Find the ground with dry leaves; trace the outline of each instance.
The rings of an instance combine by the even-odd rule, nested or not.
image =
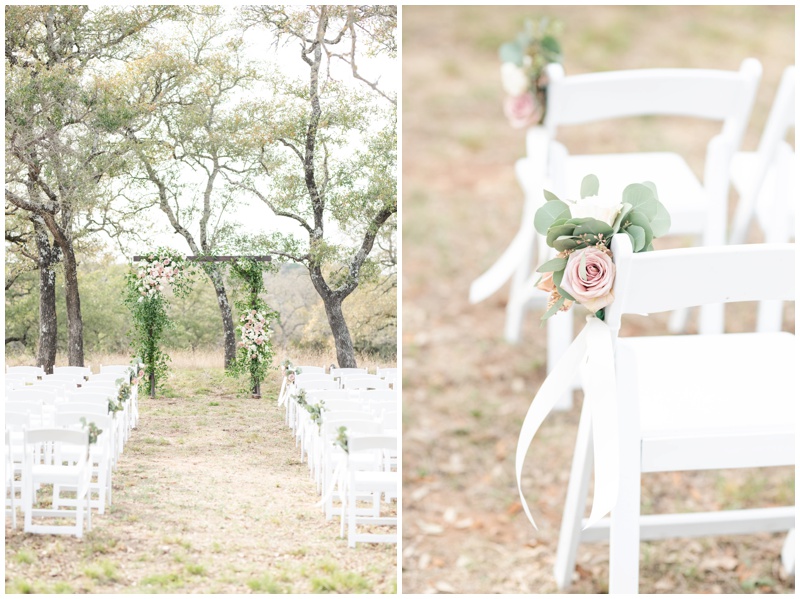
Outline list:
[[[520,346],[511,347],[501,338],[507,289],[477,306],[467,304],[468,286],[500,255],[517,230],[523,197],[514,177],[513,162],[524,154],[524,132],[510,129],[503,116],[497,47],[517,34],[524,17],[545,14],[562,18],[566,73],[662,66],[737,68],[744,57],[755,56],[763,62],[764,73],[744,148],[755,148],[784,66],[794,62],[793,7],[442,7],[406,6],[403,10],[403,479],[403,591],[407,593],[448,592],[556,592],[552,569],[579,411],[551,414],[527,457],[524,486],[542,532],[534,532],[520,509],[513,468],[516,440],[524,414],[545,373],[544,333],[529,314]],[[793,592],[794,582],[785,578],[778,563],[784,535],[678,539],[641,544],[641,592]],[[778,468],[769,470],[644,475],[642,500],[645,513],[793,504],[794,469]],[[567,146],[573,151],[626,151],[672,148],[688,156],[695,171],[702,175],[704,146],[717,129],[675,118],[665,123],[648,118],[631,124],[566,131]],[[594,593],[607,591],[608,544],[581,545],[572,592]],[[657,333],[665,330],[664,318],[629,322],[626,332]],[[753,325],[750,308],[727,312],[730,327],[745,330]],[[794,330],[793,311],[787,307],[786,329]]]
[[[396,591],[397,548],[393,545],[362,545],[350,550],[345,539],[340,539],[338,521],[327,522],[319,508],[313,507],[318,498],[306,464],[301,462],[291,433],[283,424],[283,410],[276,405],[278,377],[274,372],[261,400],[236,393],[237,384],[224,376],[220,367],[196,365],[177,368],[166,389],[157,399],[140,399],[141,419],[122,456],[114,476],[114,504],[103,516],[93,516],[94,529],[82,539],[24,534],[7,520],[5,559],[6,592],[118,593],[122,592],[167,593],[243,593],[256,592],[285,593],[392,593]]]

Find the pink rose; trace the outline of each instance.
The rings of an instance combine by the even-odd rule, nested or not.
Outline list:
[[[536,122],[540,118],[539,109],[532,93],[527,92],[518,96],[507,96],[504,101],[504,112],[512,127],[517,128],[523,128]]]
[[[596,312],[612,303],[614,299],[612,291],[615,275],[615,266],[610,255],[594,246],[590,246],[584,249],[573,252],[569,257],[562,281],[560,286],[579,303],[585,306],[592,312]],[[581,259],[585,254],[586,279],[582,278],[580,274]]]

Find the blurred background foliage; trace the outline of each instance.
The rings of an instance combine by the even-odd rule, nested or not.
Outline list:
[[[101,253],[79,257],[79,278],[86,350],[88,354],[128,354],[129,313],[122,300],[127,265],[116,263],[113,255]],[[306,270],[301,266],[287,262],[277,272],[265,273],[266,301],[280,314],[272,325],[274,346],[283,353],[298,350],[310,350],[336,356],[322,302],[312,286]],[[344,305],[355,348],[360,355],[390,361],[396,360],[396,274],[378,276],[375,281],[361,284]],[[176,327],[167,334],[166,349],[195,352],[213,351],[218,353],[222,351],[223,332],[213,288],[202,281],[184,298],[171,298],[171,315]],[[6,351],[10,358],[35,357],[38,321],[38,271],[23,272],[6,293]],[[59,356],[63,359],[67,340],[65,306],[62,284],[57,286]],[[63,273],[58,272],[59,281]]]

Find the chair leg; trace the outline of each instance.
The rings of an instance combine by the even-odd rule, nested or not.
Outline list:
[[[348,515],[348,546],[352,548],[356,546],[355,536],[356,534],[356,519],[357,515],[356,502],[356,492],[354,484],[349,484],[349,497],[348,502],[349,506]]]
[[[589,487],[593,459],[590,411],[587,407],[582,410],[580,420],[562,521],[558,544],[554,573],[559,590],[564,590],[570,585],[575,566],[577,549],[580,542],[582,523]]]
[[[688,322],[689,312],[689,308],[684,308],[671,312],[668,323],[668,329],[671,334],[681,334],[686,332]]]
[[[781,555],[783,568],[789,576],[795,576],[795,529],[791,529],[788,533],[783,546]]]
[[[618,501],[611,514],[610,539],[609,594],[637,594],[639,578],[640,525],[640,496],[641,478],[640,465],[641,455],[640,451],[631,451],[630,448],[621,447],[621,475]]]

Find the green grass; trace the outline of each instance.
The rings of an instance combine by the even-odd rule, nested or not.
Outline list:
[[[153,587],[157,590],[173,590],[182,587],[185,583],[185,582],[181,574],[176,572],[167,572],[146,577],[141,580],[140,585],[146,587]]]
[[[20,549],[14,556],[14,561],[20,564],[32,564],[35,560],[35,556],[31,552],[24,549]]]
[[[110,582],[115,582],[119,581],[119,573],[117,569],[117,565],[108,560],[102,560],[86,566],[83,570],[83,573],[90,578],[101,583]]]
[[[253,592],[275,594],[290,593],[289,588],[282,585],[269,574],[265,574],[261,578],[248,580],[246,584]]]
[[[359,574],[352,572],[332,571],[329,576],[311,577],[312,593],[366,593],[371,591],[371,584]]]
[[[187,564],[186,569],[188,573],[194,576],[204,576],[207,574],[207,570],[204,565],[198,564]]]

